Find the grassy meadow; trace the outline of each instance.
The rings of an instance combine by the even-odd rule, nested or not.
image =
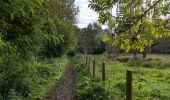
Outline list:
[[[109,93],[110,93],[109,98],[112,100],[112,99],[119,100],[124,100],[126,95],[126,71],[129,70],[133,71],[132,87],[133,95],[133,99],[136,100],[170,100],[170,55],[148,55],[148,56],[144,61],[141,57],[140,59],[140,54],[137,58],[133,59],[132,55],[123,55],[116,57],[110,58],[109,59],[107,54],[106,53],[102,55],[91,55],[87,56],[92,60],[90,61],[96,60],[96,67],[95,82],[101,84],[104,88],[108,94]],[[101,81],[102,66],[102,62],[105,62],[106,66],[106,80],[104,84]],[[91,62],[90,67],[90,77],[93,81],[92,76],[92,62]]]

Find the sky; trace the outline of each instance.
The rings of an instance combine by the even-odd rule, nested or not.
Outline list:
[[[88,0],[75,0],[75,5],[78,6],[80,12],[79,13],[78,17],[78,21],[77,25],[81,28],[87,27],[86,26],[90,23],[97,22],[98,16],[98,14],[90,9],[89,7],[88,9],[88,4],[89,4]]]
[[[75,0],[75,4],[79,9],[80,13],[79,11],[78,19],[78,23],[77,24],[79,28],[83,28],[88,27],[86,26],[90,23],[97,22],[98,16],[98,14],[89,8],[88,9],[89,1],[90,0]],[[116,9],[113,8],[112,10],[112,14],[115,15],[116,15]],[[107,25],[102,25],[102,27],[103,29],[107,28]]]
[[[75,0],[75,4],[79,9],[80,13],[79,11],[78,19],[78,23],[77,24],[79,28],[83,28],[88,27],[86,26],[90,23],[97,22],[98,16],[98,14],[89,8],[88,9],[89,0]],[[113,7],[112,12],[113,15],[116,16],[116,8]],[[108,27],[105,25],[102,26],[103,29]]]

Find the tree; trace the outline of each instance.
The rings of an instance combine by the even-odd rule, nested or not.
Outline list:
[[[120,43],[120,48],[123,49],[128,52],[128,51],[133,50],[140,50],[140,52],[143,52],[145,47],[146,48],[148,45],[152,45],[154,40],[165,36],[170,36],[170,25],[169,27],[170,19],[168,17],[170,9],[169,3],[170,3],[168,0],[117,0],[91,0],[90,3],[89,7],[95,11],[99,14],[99,19],[98,21],[103,24],[107,22],[109,26],[112,30],[112,34],[108,35],[105,36],[105,40],[106,42],[111,40],[113,45]],[[111,10],[114,7],[116,7],[116,11],[117,15],[115,16],[112,15]],[[166,19],[161,19],[163,15],[167,17]]]
[[[166,37],[159,39],[156,41],[155,42],[153,46],[152,44],[151,51],[151,52],[156,53],[160,53],[160,54],[164,53],[165,54],[169,54],[170,52],[170,37]]]
[[[112,44],[112,40],[109,40],[109,42],[108,40],[106,44],[105,42],[105,48],[109,55],[109,57],[113,57],[111,55],[112,52],[114,55],[114,56],[118,56],[120,51],[119,48],[118,44],[113,46]],[[110,29],[105,29],[104,32],[103,36],[104,38],[107,34],[108,35],[112,34]]]
[[[54,23],[56,20],[51,16],[52,14],[51,9],[45,6],[43,0],[0,0],[0,38],[0,89],[0,93],[6,100],[6,98],[12,88],[14,90],[20,94],[24,97],[28,97],[32,90],[31,87],[33,83],[29,78],[32,74],[36,72],[36,67],[33,65],[37,60],[39,56],[38,55],[42,50],[45,46],[47,44],[51,45],[55,45],[60,43],[63,42],[63,34],[55,34],[53,33],[57,33],[57,28],[58,28]],[[58,19],[57,22],[59,22]]]
[[[83,50],[81,51],[86,54],[89,53],[91,54],[94,53],[95,49],[97,49],[97,44],[100,44],[101,43],[101,39],[99,37],[102,31],[102,28],[96,23],[92,23],[94,24],[90,24],[86,27],[88,28],[84,28],[80,30],[78,38],[79,38],[78,41],[78,46],[79,50]]]
[[[62,35],[63,37],[64,42],[60,43],[61,44],[50,45],[50,40],[48,43],[45,47],[45,50],[43,52],[46,56],[51,58],[52,57],[56,57],[60,56],[65,53],[71,50],[75,49],[76,43],[76,29],[74,24],[76,23],[76,17],[78,13],[78,9],[74,6],[74,0],[50,0],[48,3],[48,9],[49,7],[51,12],[50,15],[50,20],[53,19],[51,23],[46,23],[48,30],[54,31],[53,34],[58,35]],[[50,33],[49,31],[48,33]],[[51,24],[53,25],[50,25]]]

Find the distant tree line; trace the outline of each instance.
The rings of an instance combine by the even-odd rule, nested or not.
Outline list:
[[[106,51],[110,54],[114,54],[116,56],[121,53],[126,53],[126,51],[120,48],[119,44],[113,46],[111,42],[104,42],[103,39],[103,35],[108,34],[110,34],[110,29],[102,29],[100,25],[97,23],[90,24],[92,23],[90,23],[86,28],[78,29],[78,35],[77,48],[77,52],[81,52],[85,54],[101,54]],[[163,38],[155,40],[154,39],[154,44],[150,45],[152,46],[147,46],[145,51],[148,55],[148,53],[157,54],[170,54],[170,37],[163,37]],[[133,51],[131,51],[128,53],[133,53]],[[137,51],[135,51],[139,53],[141,52]]]
[[[77,52],[80,52],[84,54],[102,54],[105,50],[105,44],[102,40],[101,34],[102,36],[103,31],[101,27],[98,23],[93,23],[92,25],[91,23],[85,28],[79,29],[78,32],[77,50]]]

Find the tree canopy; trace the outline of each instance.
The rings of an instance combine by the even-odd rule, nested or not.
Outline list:
[[[88,26],[86,28],[80,29],[78,33],[79,33],[78,36],[78,47],[79,51],[80,51],[86,54],[89,53],[91,54],[95,52],[95,50],[100,48],[102,39],[99,38],[102,32],[102,29],[98,23],[94,23],[92,24],[88,24]]]
[[[146,47],[153,44],[154,40],[165,36],[170,36],[170,17],[169,19],[170,11],[170,2],[167,0],[90,0],[90,2],[89,7],[95,11],[99,14],[99,17],[98,21],[102,24],[103,24],[107,23],[110,29],[112,34],[104,36],[105,41],[107,42],[111,40],[112,44],[116,44],[120,43],[120,48],[126,50],[127,52],[130,50],[139,50],[143,52],[145,47]],[[116,8],[116,14],[115,17],[112,13],[112,7]]]

